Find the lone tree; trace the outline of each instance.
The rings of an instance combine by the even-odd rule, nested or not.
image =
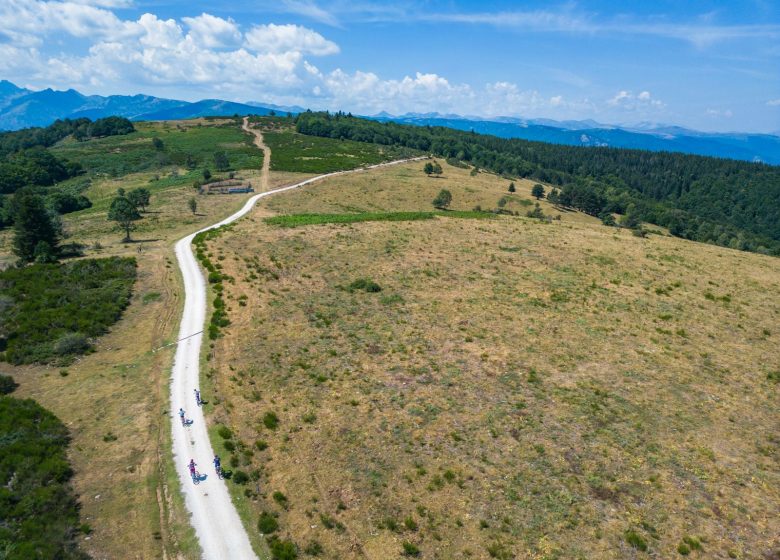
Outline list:
[[[136,208],[140,208],[142,212],[146,212],[146,208],[150,203],[150,198],[151,194],[149,190],[145,188],[141,187],[129,191],[126,195],[128,199]]]
[[[195,197],[191,197],[188,201],[188,205],[192,213],[195,214],[197,210],[197,201]]]
[[[111,203],[108,215],[108,220],[117,222],[119,226],[125,231],[125,237],[122,242],[128,242],[131,240],[130,233],[134,226],[132,223],[142,218],[136,207],[121,190]]]
[[[202,173],[204,180],[207,181],[213,176],[208,168],[205,168]]]
[[[514,182],[510,182],[508,189],[509,194],[510,193],[514,193],[516,192],[516,188]]]
[[[30,193],[25,192],[15,194],[14,207],[14,229],[13,250],[22,262],[31,262],[37,260],[44,262],[56,261],[60,236],[60,229],[56,220],[47,209],[43,197]]]
[[[155,137],[151,140],[153,145],[156,150],[161,151],[164,149],[164,143],[159,137]]]
[[[430,162],[426,162],[423,169],[426,175],[430,176],[434,172],[434,168],[432,163]]]
[[[443,173],[443,169],[439,163],[435,161],[431,162],[427,162],[424,166],[424,172],[429,176],[433,174],[439,176]]]
[[[441,166],[438,162],[434,161],[433,164],[433,174],[440,176],[443,172],[443,170]]]
[[[215,168],[219,171],[226,171],[230,168],[230,164],[226,152],[222,151],[214,152],[214,160]]]
[[[438,209],[445,210],[449,207],[452,201],[452,195],[450,191],[443,188],[432,202],[433,206]]]
[[[531,194],[538,200],[545,197],[545,191],[543,185],[536,183],[532,188],[532,192]]]

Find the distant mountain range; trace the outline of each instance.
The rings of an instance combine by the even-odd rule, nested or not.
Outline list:
[[[516,138],[560,144],[586,146],[605,146],[679,152],[768,163],[780,166],[780,136],[767,134],[731,133],[706,133],[673,126],[644,123],[636,125],[606,125],[592,120],[568,121],[498,117],[489,119],[432,113],[408,113],[398,117],[384,112],[368,118],[422,126],[441,126],[510,138]],[[281,106],[260,102],[239,103],[213,99],[191,102],[140,95],[86,96],[75,90],[57,91],[50,89],[35,91],[21,88],[3,79],[0,83],[0,130],[12,130],[34,126],[46,126],[57,119],[87,117],[93,119],[113,115],[124,116],[133,120],[171,120],[201,117],[255,114],[266,115],[274,111],[281,113],[297,113],[305,110],[298,106]]]

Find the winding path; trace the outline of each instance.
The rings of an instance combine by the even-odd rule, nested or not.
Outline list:
[[[256,559],[246,531],[233,505],[225,482],[216,477],[211,462],[214,455],[202,410],[195,405],[194,390],[199,387],[199,372],[200,352],[206,315],[206,282],[190,247],[196,232],[185,237],[175,244],[175,253],[181,270],[185,291],[184,309],[180,327],[179,340],[171,377],[172,444],[174,464],[178,470],[186,507],[191,514],[191,522],[206,560],[235,560]],[[414,158],[385,163],[351,171],[336,172],[317,176],[286,187],[268,190],[269,167],[271,154],[270,149],[264,145],[262,135],[259,131],[250,128],[246,117],[243,124],[243,129],[255,135],[255,145],[264,150],[264,160],[260,181],[262,192],[251,197],[239,211],[227,218],[199,231],[204,231],[234,222],[249,212],[260,198],[301,187],[326,178],[426,158]],[[195,459],[199,471],[205,478],[196,486],[191,479],[187,467],[190,459]],[[175,412],[183,407],[192,424],[184,429]]]

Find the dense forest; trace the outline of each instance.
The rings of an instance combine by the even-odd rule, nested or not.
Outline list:
[[[415,148],[446,158],[452,158],[501,175],[526,178],[546,183],[554,187],[554,202],[562,206],[575,208],[596,216],[618,213],[668,228],[676,236],[744,250],[780,255],[780,167],[763,164],[682,154],[611,148],[576,147],[513,139],[507,139],[439,127],[419,127],[366,120],[343,114],[304,112],[296,118],[296,131],[308,135]]]
[[[58,418],[31,399],[16,399],[8,396],[17,386],[9,376],[0,375],[0,558],[11,560],[48,559],[77,560],[88,559],[87,555],[79,551],[76,544],[76,537],[80,532],[89,531],[88,525],[79,526],[79,506],[69,484],[73,472],[66,458],[69,438],[67,429]]]

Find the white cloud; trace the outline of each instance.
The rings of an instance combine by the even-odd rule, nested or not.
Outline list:
[[[331,26],[340,26],[336,16],[318,6],[311,0],[284,0],[282,3],[287,12],[298,14]]]
[[[766,105],[771,106],[780,106],[780,98],[776,99],[770,100],[766,102]]]
[[[659,110],[665,107],[665,103],[660,100],[654,98],[650,92],[645,90],[635,95],[631,91],[621,90],[607,101],[607,105],[616,108],[626,111],[636,111],[645,112],[651,109]]]
[[[242,34],[237,24],[231,19],[226,20],[203,12],[200,16],[194,17],[183,17],[182,20],[188,27],[189,31],[188,35],[199,45],[209,48],[215,48],[233,46],[240,44],[242,38]]]
[[[246,35],[246,46],[254,51],[273,53],[291,51],[319,56],[336,54],[340,51],[338,45],[312,30],[301,26],[289,24],[285,25],[267,24],[269,25],[255,25]]]
[[[729,109],[719,109],[709,108],[706,110],[706,114],[713,117],[726,118],[730,118],[733,116],[733,112]]]

